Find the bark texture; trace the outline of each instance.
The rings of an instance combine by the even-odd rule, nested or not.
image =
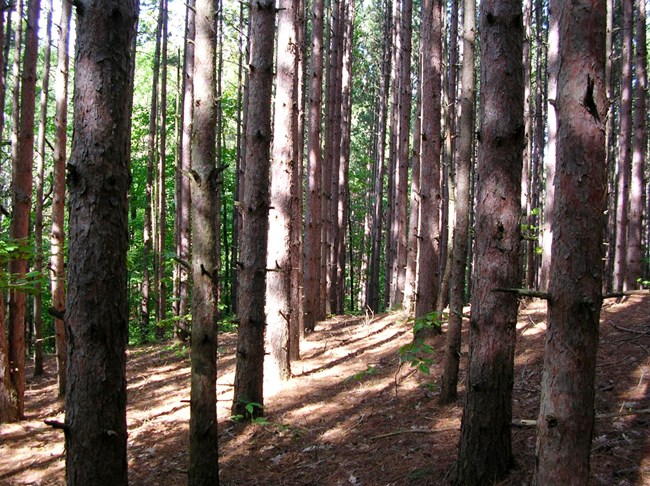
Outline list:
[[[128,328],[127,272],[126,257],[128,246],[128,211],[127,194],[130,178],[129,129],[132,89],[131,66],[131,43],[135,33],[138,5],[136,0],[95,0],[77,2],[77,35],[74,104],[74,124],[75,136],[68,166],[70,239],[69,248],[69,287],[65,318],[68,337],[68,379],[66,395],[66,478],[69,485],[108,484],[127,484],[126,377],[125,369]]]
[[[192,200],[192,296],[190,448],[189,485],[218,484],[217,447],[216,382],[219,257],[218,246],[218,194],[215,150],[216,132],[216,77],[215,64],[216,42],[215,21],[216,13],[214,0],[197,0],[195,51],[201,62],[194,65],[194,98],[195,102],[192,144],[192,178],[191,182]]]
[[[553,226],[553,264],[549,293],[548,321],[540,411],[538,420],[537,453],[535,476],[536,484],[589,484],[589,460],[594,421],[594,387],[601,303],[604,216],[607,188],[604,121],[607,110],[605,91],[605,0],[581,0],[563,3],[557,13],[559,26],[559,62],[562,67],[558,77],[558,125],[556,191]]]
[[[296,55],[295,0],[282,0],[279,5],[278,20],[278,64],[276,70],[276,87],[274,113],[273,148],[273,155],[271,167],[271,178],[267,267],[270,271],[267,276],[266,293],[266,309],[267,319],[266,344],[269,355],[267,377],[274,379],[287,380],[291,374],[289,358],[289,330],[290,320],[295,318],[291,308],[291,250],[292,221],[291,206],[292,192],[297,189],[294,173],[294,167],[297,162],[294,158],[297,118],[293,109],[295,101],[294,90],[296,79],[297,59]]]
[[[262,0],[252,5],[250,16],[248,105],[256,109],[248,111],[246,133],[246,166],[243,201],[241,205],[242,225],[238,301],[239,320],[236,369],[234,387],[233,414],[247,416],[246,405],[252,402],[263,406],[263,384],[266,260],[268,229],[270,150],[271,136],[271,92],[273,77],[274,24],[275,12],[273,1]],[[261,413],[260,407],[255,407],[254,416]]]
[[[517,298],[513,294],[494,292],[494,288],[519,286],[520,280],[520,206],[522,159],[524,140],[523,107],[524,87],[522,56],[523,29],[521,0],[489,0],[481,3],[480,13],[481,79],[481,104],[479,136],[478,183],[477,190],[475,266],[470,327],[470,352],[465,402],[458,459],[456,483],[466,485],[491,483],[504,477],[512,465],[511,423],[512,416],[512,393],[514,366],[515,328],[517,317]]]
[[[440,403],[450,403],[456,400],[461,344],[462,314],[465,292],[465,278],[468,247],[470,204],[470,178],[472,162],[474,131],[474,103],[475,99],[474,58],[475,20],[475,0],[463,0],[463,54],[461,78],[462,86],[460,94],[461,112],[459,127],[458,156],[456,166],[456,213],[453,243],[453,262],[450,279],[450,308],[445,350],[444,371],[441,380]]]
[[[323,26],[324,4],[323,0],[315,0],[313,5],[311,70],[309,83],[308,150],[307,183],[307,204],[305,238],[305,323],[305,330],[314,330],[316,321],[322,317],[320,311],[320,284],[322,276],[321,271],[321,239],[322,217],[321,213],[322,201],[322,161],[321,142],[322,102],[323,58]]]
[[[35,102],[36,72],[38,52],[38,29],[40,9],[40,0],[30,0],[28,4],[28,18],[25,36],[25,47],[21,83],[20,108],[20,118],[17,145],[17,151],[12,174],[12,218],[9,231],[11,239],[27,242],[29,231],[33,181],[32,176],[34,145],[34,124]],[[14,289],[10,292],[9,309],[9,359],[11,380],[15,393],[16,404],[20,418],[24,418],[25,366],[25,293]],[[27,259],[16,259],[9,262],[9,272],[14,279],[23,279],[27,270]]]
[[[52,306],[58,312],[63,313],[65,309],[65,240],[64,229],[66,196],[65,192],[67,132],[67,123],[69,48],[69,33],[72,7],[70,2],[63,2],[61,9],[61,16],[59,24],[59,42],[57,54],[57,65],[55,77],[55,127],[53,180],[52,223],[50,237],[51,256],[50,260],[51,278]],[[64,320],[56,318],[54,322],[57,366],[58,392],[60,396],[65,395],[66,383],[67,348]]]

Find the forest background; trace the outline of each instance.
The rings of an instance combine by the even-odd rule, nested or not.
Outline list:
[[[471,229],[475,216],[473,204],[457,215],[455,190],[457,186],[461,89],[457,69],[466,56],[459,32],[462,14],[457,3],[442,4],[436,94],[440,111],[432,133],[438,162],[431,184],[419,182],[422,126],[432,117],[419,116],[427,100],[419,94],[425,83],[422,43],[430,38],[418,14],[425,5],[365,1],[346,9],[344,2],[328,4],[325,13],[325,58],[323,128],[324,169],[321,190],[323,233],[316,247],[322,252],[319,282],[290,285],[298,289],[320,289],[320,305],[299,294],[294,308],[307,304],[302,325],[309,329],[324,315],[345,312],[366,314],[401,307],[434,323],[448,303],[456,223],[466,217]],[[172,338],[187,340],[190,332],[189,249],[183,222],[190,209],[181,189],[192,170],[184,165],[183,124],[188,29],[184,4],[163,1],[141,4],[135,53],[132,129],[128,267],[129,343],[134,344]],[[61,137],[54,122],[57,98],[50,95],[50,78],[59,79],[51,67],[60,41],[52,33],[53,7],[44,1],[38,45],[29,49],[29,23],[20,3],[4,7],[3,109],[2,144],[2,263],[29,262],[24,275],[3,271],[2,290],[8,294],[27,294],[25,350],[42,363],[42,353],[56,351],[56,321],[64,310],[56,300],[56,256],[67,253],[52,251],[57,231],[50,226],[61,186],[56,187],[56,146]],[[647,207],[650,194],[647,175],[646,42],[645,2],[624,1],[610,5],[606,86],[611,103],[607,120],[608,197],[604,292],[630,291],[648,284],[649,268]],[[246,97],[247,10],[243,4],[217,4],[216,29],[216,165],[219,176],[219,307],[223,329],[231,329],[239,323],[237,304],[242,173],[245,169]],[[522,55],[525,81],[521,192],[521,280],[530,291],[545,291],[550,270],[550,232],[552,201],[552,129],[546,126],[554,99],[549,94],[549,4],[524,2]],[[298,25],[297,87],[293,101],[298,109],[297,181],[291,196],[298,199],[296,227],[302,228],[290,244],[308,247],[296,253],[307,260],[320,251],[309,250],[309,179],[307,115],[309,69],[313,23],[307,14]],[[37,127],[32,205],[28,241],[12,238],[11,188],[17,185],[20,114],[30,94],[19,94],[31,53],[36,55],[33,100],[42,100],[33,126]],[[463,266],[460,296],[466,302],[471,297],[474,241],[470,230]],[[427,270],[419,250],[425,237],[434,242],[433,270]],[[439,201],[440,205],[416,209],[428,200]],[[473,196],[476,178],[472,176],[469,191]],[[293,269],[309,265],[298,260]],[[480,121],[469,133],[480,132]],[[69,124],[66,139],[74,137]]]

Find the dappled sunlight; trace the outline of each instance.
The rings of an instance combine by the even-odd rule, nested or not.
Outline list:
[[[400,314],[388,314],[369,319],[362,317],[338,317],[318,324],[316,332],[308,334],[301,346],[302,360],[292,363],[293,379],[266,387],[265,416],[259,423],[247,424],[232,422],[230,414],[234,378],[236,333],[219,334],[217,395],[220,464],[223,484],[443,484],[456,457],[460,428],[468,346],[467,319],[464,323],[458,401],[440,407],[438,381],[443,369],[446,331],[430,340],[434,351],[430,376],[422,373],[408,363],[400,363],[398,349],[412,341],[412,325]],[[648,318],[650,298],[636,296],[622,302],[606,301],[602,314],[596,385],[596,424],[592,454],[593,485],[646,484],[650,479],[650,414],[633,412],[650,408],[650,339]],[[128,451],[129,479],[132,484],[186,484],[189,440],[190,365],[188,348],[174,345],[151,345],[128,349]],[[62,484],[64,475],[63,433],[44,424],[43,419],[64,420],[64,401],[56,399],[56,376],[53,357],[47,357],[45,378],[28,378],[27,397],[28,421],[0,426],[0,456],[12,458],[0,463],[0,484]],[[537,419],[545,335],[546,302],[534,300],[522,303],[518,314],[512,418],[532,420]],[[518,467],[502,485],[517,485],[528,480],[534,466],[535,426],[513,427],[513,450]]]

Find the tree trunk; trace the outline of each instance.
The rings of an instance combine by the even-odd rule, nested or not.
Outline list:
[[[216,79],[215,62],[216,44],[215,19],[216,13],[214,0],[197,0],[195,51],[197,58],[202,60],[194,64],[194,112],[192,140],[192,178],[191,182],[192,200],[192,316],[190,450],[189,485],[218,484],[216,393],[216,370],[219,262],[218,195],[215,149],[216,135]]]
[[[404,309],[409,315],[413,314],[414,309],[417,296],[417,261],[419,250],[419,243],[420,201],[421,193],[420,189],[421,139],[421,128],[422,124],[421,107],[421,93],[418,93],[416,101],[415,116],[413,131],[413,149],[411,159],[411,166],[412,172],[410,186],[410,202],[408,218],[408,233],[406,267],[405,276],[404,299]],[[420,52],[423,52],[422,39],[422,35],[420,36]],[[422,21],[420,25],[421,32],[426,24]],[[421,79],[421,73],[419,75]]]
[[[51,40],[52,14],[52,0],[48,4],[46,22],[46,36],[44,42],[44,61],[42,86],[40,98],[40,115],[37,144],[36,165],[36,202],[34,227],[35,253],[34,270],[40,274],[43,272],[43,216],[44,194],[45,160],[45,137],[49,91]],[[37,292],[34,298],[34,376],[39,376],[43,374],[43,347],[42,334],[43,318],[42,314],[43,306],[42,286],[37,282],[36,287]]]
[[[157,226],[158,230],[156,236],[157,240],[155,257],[157,262],[155,266],[157,271],[156,282],[157,313],[156,320],[160,321],[166,318],[165,249],[166,225],[166,145],[167,103],[167,58],[168,44],[167,40],[168,22],[168,5],[167,0],[161,0],[161,14],[162,18],[161,35],[161,40],[160,104],[158,167],[158,179],[157,202],[156,212],[159,219]],[[158,324],[156,328],[156,334],[159,339],[164,338],[165,326]]]
[[[305,286],[305,329],[311,331],[315,330],[315,323],[320,317],[320,281],[324,277],[321,273],[322,193],[322,158],[321,145],[323,54],[323,27],[324,5],[323,0],[315,0],[313,6],[311,64],[309,106],[308,129],[307,205],[305,241],[305,274],[304,278]]]
[[[441,388],[440,403],[451,403],[456,400],[461,345],[462,315],[465,292],[465,277],[468,248],[470,204],[470,177],[472,164],[474,129],[474,112],[475,90],[474,68],[475,0],[463,0],[463,54],[461,78],[462,86],[460,95],[461,111],[459,126],[458,153],[456,164],[455,196],[456,202],[456,212],[454,233],[453,262],[450,280],[450,308],[445,351],[444,371],[441,380]]]
[[[245,408],[250,403],[263,405],[263,382],[266,266],[269,204],[269,176],[271,132],[271,91],[273,79],[273,60],[275,9],[272,0],[262,0],[251,5],[250,24],[248,103],[256,109],[248,111],[246,134],[246,168],[243,200],[241,206],[243,222],[242,226],[238,300],[239,320],[236,369],[234,387],[233,414],[245,416],[260,415],[263,411],[255,405],[252,415]]]
[[[71,15],[71,2],[63,2],[59,27],[59,42],[57,54],[57,66],[55,80],[55,125],[53,181],[52,224],[50,238],[51,256],[50,260],[51,276],[52,308],[61,313],[65,312],[65,239],[64,230],[66,193],[65,193],[67,132],[68,78],[69,54],[69,34]],[[55,317],[54,323],[57,366],[58,388],[59,396],[65,395],[66,386],[67,347],[64,321]]]
[[[28,14],[21,84],[20,109],[20,119],[17,148],[17,153],[12,174],[12,195],[13,213],[9,231],[12,239],[28,243],[32,194],[32,175],[34,144],[34,126],[36,71],[38,54],[38,27],[40,11],[40,0],[29,0],[28,5]],[[24,419],[25,365],[25,295],[23,291],[14,290],[10,293],[9,316],[9,357],[11,380],[16,393],[16,403],[19,417]],[[24,279],[27,269],[27,259],[16,259],[9,262],[9,273],[16,279]]]
[[[296,130],[297,118],[293,109],[295,103],[294,88],[296,80],[297,57],[296,49],[295,0],[281,0],[278,12],[278,51],[277,56],[275,105],[274,109],[273,150],[271,169],[271,183],[267,267],[270,271],[267,276],[266,293],[266,313],[267,317],[266,346],[270,356],[266,375],[273,380],[288,380],[291,375],[289,356],[289,324],[292,317],[291,300],[291,246],[292,222],[291,207],[292,191],[297,190],[297,183],[294,179],[294,148],[296,141]]]
[[[474,276],[467,385],[459,451],[456,482],[463,485],[482,484],[497,481],[505,476],[513,464],[511,434],[515,336],[517,315],[517,297],[513,294],[494,292],[495,287],[516,288],[520,282],[520,253],[521,177],[524,140],[523,108],[524,86],[522,58],[523,29],[521,0],[487,0],[480,5],[481,89],[479,147],[476,223],[476,264]]]
[[[151,278],[150,271],[152,267],[151,262],[153,254],[154,292],[156,291],[155,238],[154,220],[153,213],[155,200],[154,195],[154,188],[156,152],[156,128],[158,117],[158,90],[160,67],[161,33],[163,20],[162,7],[164,0],[160,0],[158,18],[156,30],[156,39],[152,72],[152,89],[149,118],[148,148],[147,161],[146,199],[144,212],[143,245],[143,270],[141,304],[141,332],[143,341],[149,337],[151,314],[150,310],[151,298]]]
[[[547,69],[548,73],[547,90],[547,123],[548,137],[544,156],[545,188],[544,211],[544,221],[542,233],[542,262],[539,287],[543,292],[547,289],[550,281],[551,263],[551,255],[553,243],[553,231],[552,227],[555,192],[554,180],[555,176],[556,156],[557,118],[555,103],[557,92],[558,60],[558,28],[556,16],[552,16],[549,20],[548,47],[548,64]],[[557,10],[559,6],[555,0],[550,0],[549,11]]]
[[[559,28],[559,44],[558,61],[563,69],[559,72],[557,97],[558,119],[556,194],[553,225],[555,238],[552,259],[554,263],[549,290],[548,323],[537,440],[535,484],[589,484],[589,460],[594,421],[594,389],[602,281],[602,238],[605,227],[606,181],[605,133],[603,123],[607,110],[605,91],[605,1],[582,0],[561,4],[559,11],[551,10],[551,15],[556,15]]]
[[[390,34],[392,30],[391,1],[387,0],[384,16],[381,71],[379,83],[378,98],[378,116],[376,150],[376,171],[373,192],[373,212],[371,228],[371,245],[368,282],[366,288],[366,306],[374,312],[378,312],[380,307],[380,274],[381,246],[383,219],[383,190],[386,171],[385,155],[388,106],[388,99],[390,88],[392,38]]]
[[[647,74],[646,19],[645,1],[637,0],[635,20],[636,27],[635,86],[635,112],[634,110],[632,169],[630,189],[630,209],[628,233],[626,286],[630,289],[637,288],[643,276],[643,263],[642,226],[645,160],[647,140],[646,129],[647,112],[646,108]]]
[[[401,50],[399,70],[399,98],[398,145],[396,167],[394,225],[393,231],[396,243],[395,259],[393,263],[393,287],[394,305],[399,306],[403,305],[407,247],[406,243],[407,223],[409,148],[410,128],[411,94],[411,59],[412,19],[412,0],[401,0],[400,34],[401,42],[400,46]]]
[[[441,128],[440,124],[441,110],[441,76],[442,60],[441,31],[441,3],[436,0],[426,0],[422,5],[424,19],[422,73],[422,93],[421,97],[422,109],[420,204],[419,242],[417,295],[415,305],[415,316],[420,317],[434,310],[437,297],[440,272],[440,205],[441,201],[440,184]]]
[[[127,484],[126,375],[125,369],[129,316],[127,290],[128,208],[127,195],[130,179],[129,127],[133,80],[131,68],[132,39],[135,35],[138,5],[136,0],[117,2],[100,0],[78,4],[74,104],[74,137],[68,172],[70,201],[69,286],[65,318],[68,337],[68,387],[66,393],[65,445],[66,451],[66,477],[69,485],[100,484],[110,478],[110,484]]]
[[[629,203],[632,157],[631,142],[633,129],[632,110],[632,94],[633,46],[633,20],[634,0],[621,0],[623,16],[622,23],[621,90],[618,141],[617,204],[616,211],[616,250],[613,287],[614,291],[628,290],[628,274],[627,270],[628,244]]]
[[[191,169],[191,138],[193,123],[194,64],[195,10],[194,6],[195,0],[188,0],[186,11],[185,54],[184,58],[182,131],[181,144],[180,185],[179,206],[176,210],[178,215],[178,243],[177,254],[182,261],[188,262],[190,258],[190,242],[191,234],[190,215],[191,199],[189,174]],[[179,277],[178,314],[180,318],[176,325],[175,333],[176,339],[182,342],[189,338],[190,324],[188,318],[190,303],[190,271],[183,265],[179,265],[178,271]]]

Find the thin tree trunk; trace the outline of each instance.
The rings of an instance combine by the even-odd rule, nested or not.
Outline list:
[[[638,287],[643,275],[642,217],[643,213],[645,157],[647,152],[647,134],[646,130],[647,116],[646,104],[647,90],[647,59],[646,36],[646,17],[645,2],[641,0],[636,0],[636,9],[635,22],[636,26],[635,87],[635,106],[633,125],[632,168],[630,190],[630,211],[628,233],[626,287],[630,289]]]
[[[378,95],[378,109],[379,115],[377,132],[376,163],[376,174],[373,191],[373,214],[371,234],[371,250],[368,283],[366,289],[366,305],[374,312],[378,312],[380,307],[380,286],[381,246],[383,219],[383,192],[386,169],[385,155],[388,106],[388,100],[390,89],[392,38],[390,34],[392,30],[391,1],[387,0],[384,16],[384,26],[383,33],[381,74]],[[388,247],[385,254],[388,259]]]
[[[558,62],[558,28],[556,16],[552,16],[549,20],[548,47],[548,64],[547,69],[548,73],[547,116],[548,137],[544,156],[545,188],[543,233],[542,240],[542,263],[539,288],[544,291],[548,288],[550,279],[553,232],[552,226],[555,191],[554,180],[555,176],[556,156],[557,118],[555,103],[557,90]],[[550,0],[549,10],[556,10],[560,7],[555,0]]]
[[[242,210],[243,223],[242,227],[238,301],[239,319],[236,368],[234,385],[233,414],[250,417],[262,414],[263,410],[258,406],[253,407],[252,414],[245,409],[250,404],[263,405],[263,381],[266,267],[269,203],[269,178],[271,131],[271,92],[273,77],[273,58],[275,9],[272,0],[260,0],[252,5],[250,14],[248,103],[256,109],[248,111],[246,133],[246,169]]]
[[[307,203],[305,242],[305,330],[314,331],[316,321],[320,318],[320,283],[323,276],[321,272],[321,238],[323,222],[322,217],[322,163],[321,140],[322,101],[323,57],[323,27],[324,5],[323,0],[315,0],[313,5],[312,22],[312,38],[308,130]]]
[[[166,212],[166,161],[167,87],[167,58],[168,44],[167,40],[168,22],[168,7],[167,0],[161,0],[161,9],[160,13],[162,17],[161,34],[160,85],[160,95],[159,110],[160,114],[158,164],[158,183],[156,212],[159,219],[157,226],[158,230],[156,235],[157,241],[156,245],[157,250],[155,256],[157,263],[155,267],[157,272],[156,283],[157,312],[156,320],[160,321],[166,319],[166,297],[165,264]],[[164,338],[165,326],[156,325],[156,334],[159,339]]]
[[[8,344],[5,323],[6,316],[5,311],[5,297],[4,293],[0,288],[0,424],[7,422],[13,422],[19,419],[18,413],[12,398],[12,389],[10,379],[10,371],[8,351]],[[5,34],[5,12],[7,8],[6,1],[2,0],[0,4],[0,69],[4,69],[6,59],[5,54],[5,42],[8,38]],[[6,82],[6,78],[3,74],[0,78],[0,102],[4,106]],[[0,258],[0,271],[5,272],[5,262]],[[4,125],[4,116],[0,116],[0,125]],[[0,127],[0,138],[2,137],[3,131]]]
[[[458,156],[456,164],[456,179],[455,183],[456,193],[456,212],[454,234],[453,263],[450,284],[450,308],[445,351],[444,371],[441,380],[441,388],[440,403],[451,403],[456,400],[461,345],[462,315],[465,292],[465,278],[468,247],[470,207],[470,177],[472,164],[474,129],[475,80],[474,76],[475,0],[463,0],[463,55],[461,77],[461,91],[460,95],[461,111],[459,126]]]
[[[35,253],[34,270],[40,274],[43,270],[43,216],[44,194],[45,160],[45,145],[47,114],[49,91],[51,40],[52,14],[52,0],[48,4],[46,22],[46,34],[44,42],[44,57],[43,78],[40,99],[40,115],[37,141],[35,190],[36,194],[35,221],[34,225]],[[42,334],[43,318],[42,314],[43,308],[43,298],[41,290],[41,284],[37,282],[36,287],[37,292],[34,298],[34,376],[39,376],[43,374],[43,347]]]
[[[421,5],[424,19],[422,72],[422,119],[420,179],[420,223],[418,232],[419,238],[417,297],[415,303],[415,316],[420,317],[435,310],[440,274],[440,215],[441,194],[440,181],[441,134],[441,81],[442,59],[441,30],[442,32],[441,3],[437,0],[427,0]]]
[[[192,178],[191,182],[192,200],[192,325],[191,368],[190,445],[189,485],[218,484],[216,393],[216,368],[218,301],[218,284],[220,272],[217,171],[215,152],[217,114],[216,109],[216,77],[215,64],[216,44],[215,19],[217,14],[214,0],[197,0],[195,51],[197,58],[202,61],[194,64],[194,109],[192,145]]]
[[[605,94],[605,1],[582,1],[561,3],[559,11],[550,10],[559,26],[559,44],[558,61],[563,68],[558,74],[557,96],[558,120],[556,194],[553,225],[555,237],[552,259],[554,263],[549,289],[548,322],[536,451],[535,484],[587,484],[589,480],[589,461],[594,422],[594,390],[602,282],[602,238],[605,227],[606,179],[605,133],[603,123],[607,110]]]
[[[631,144],[633,128],[632,111],[632,99],[633,41],[633,20],[634,0],[621,0],[622,12],[622,41],[620,118],[618,138],[617,204],[616,211],[616,250],[613,289],[615,291],[627,290],[628,281],[627,277],[628,237],[630,183],[632,160],[632,149]]]
[[[417,261],[419,249],[419,241],[420,237],[418,233],[420,218],[420,171],[421,155],[420,151],[422,118],[421,113],[421,92],[417,96],[415,112],[416,116],[413,129],[413,150],[411,160],[411,167],[412,171],[410,189],[410,202],[408,218],[408,233],[406,267],[404,295],[404,309],[409,315],[413,313],[417,296]],[[420,52],[423,52],[422,39],[423,37],[421,33]],[[421,22],[420,27],[422,31],[427,22]]]
[[[411,98],[411,58],[412,18],[412,0],[401,0],[402,4],[400,31],[402,52],[400,57],[399,74],[400,78],[399,93],[400,98],[399,105],[399,120],[398,145],[395,188],[396,192],[394,220],[396,225],[393,229],[396,236],[396,247],[395,260],[393,264],[394,277],[392,282],[394,289],[394,304],[399,306],[403,305],[403,300],[406,265],[406,252],[408,189],[408,179],[410,124]]]
[[[143,268],[141,312],[142,323],[141,328],[142,338],[146,341],[151,325],[150,321],[151,315],[150,309],[151,299],[151,277],[150,273],[153,254],[154,292],[157,288],[156,283],[156,273],[155,234],[153,213],[155,200],[154,193],[154,180],[156,157],[156,128],[158,117],[158,89],[160,74],[160,65],[161,35],[163,19],[162,9],[164,0],[159,0],[159,9],[156,31],[156,40],[152,73],[152,88],[149,121],[146,192],[146,198],[144,215],[143,242]],[[155,303],[159,302],[155,298]]]
[[[66,392],[65,440],[67,484],[72,485],[102,484],[109,478],[113,484],[127,484],[126,360],[129,320],[127,289],[128,207],[127,195],[130,179],[130,124],[133,87],[132,68],[132,40],[136,33],[138,4],[136,0],[117,2],[100,0],[81,4],[77,7],[74,106],[74,138],[68,169],[70,242],[69,247],[69,282],[65,319],[68,336],[68,386]]]
[[[40,0],[29,0],[27,24],[25,35],[25,50],[23,62],[20,99],[20,121],[18,135],[17,152],[12,175],[12,203],[13,207],[12,218],[9,230],[11,239],[27,243],[29,232],[32,195],[32,175],[34,144],[34,126],[36,71],[38,54],[38,27],[40,11]],[[11,379],[15,392],[16,403],[19,417],[24,419],[25,365],[25,295],[23,291],[14,290],[10,293],[9,316],[9,359]],[[16,279],[24,279],[27,269],[27,259],[17,259],[9,262],[9,273]]]
[[[193,123],[194,64],[195,10],[195,0],[188,0],[186,11],[185,54],[183,84],[183,102],[180,177],[180,193],[178,213],[178,247],[177,252],[180,259],[185,262],[190,261],[191,220],[190,216],[191,198],[189,173],[191,169],[191,138]],[[190,305],[190,272],[184,265],[179,265],[179,320],[176,325],[176,339],[183,342],[189,339],[190,327],[188,317]]]
[[[61,17],[59,24],[59,42],[57,54],[57,67],[55,81],[55,125],[53,182],[52,223],[50,238],[51,256],[50,260],[51,278],[52,306],[59,313],[65,312],[65,237],[64,233],[65,205],[66,196],[65,192],[67,133],[68,78],[69,52],[69,34],[71,15],[71,2],[62,2]],[[66,386],[67,347],[64,320],[55,317],[54,324],[57,365],[58,391],[59,396],[65,395]]]
[[[476,254],[470,328],[470,351],[465,401],[458,458],[456,483],[466,485],[485,484],[502,479],[513,465],[511,433],[515,338],[517,315],[517,297],[513,294],[494,292],[495,287],[516,288],[520,282],[520,236],[522,155],[524,146],[524,123],[523,119],[524,89],[522,57],[523,29],[521,0],[486,0],[480,4],[481,90],[478,169],[477,173]]]
[[[349,180],[352,115],[352,97],[351,88],[352,78],[353,48],[354,0],[341,3],[342,31],[341,54],[342,58],[341,67],[341,110],[339,166],[337,197],[337,223],[336,258],[337,282],[336,295],[337,311],[340,315],[344,312],[345,288],[345,240],[351,236],[346,230],[348,218]],[[351,260],[348,270],[352,279],[353,268]]]

